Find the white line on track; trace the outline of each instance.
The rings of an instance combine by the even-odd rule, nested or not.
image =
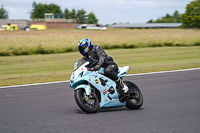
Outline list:
[[[200,68],[193,68],[189,69],[185,69],[177,70],[167,71],[153,72],[147,73],[133,74],[125,75],[128,76],[134,76],[141,75],[156,74],[164,73],[177,72],[189,71],[194,70],[200,70]],[[19,87],[29,86],[40,85],[52,84],[57,83],[62,83],[69,82],[69,80],[65,81],[61,81],[53,82],[40,83],[32,84],[19,85],[9,86],[0,87],[0,89],[6,88]]]

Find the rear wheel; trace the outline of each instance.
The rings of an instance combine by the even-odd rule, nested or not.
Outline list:
[[[143,96],[138,86],[135,84],[129,81],[123,81],[125,85],[126,84],[128,86],[129,90],[133,90],[134,91],[131,91],[135,93],[129,93],[127,97],[125,98],[126,102],[126,107],[130,109],[138,109],[142,106],[143,102]]]
[[[92,90],[91,95],[92,96],[87,96],[84,89],[79,89],[75,91],[74,94],[75,100],[77,104],[84,112],[89,113],[93,113],[97,112],[97,111],[99,107],[99,100],[95,93]]]

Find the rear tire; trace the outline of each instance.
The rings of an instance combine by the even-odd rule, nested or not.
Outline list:
[[[85,94],[85,90],[83,89],[77,89],[79,90],[75,90],[74,94],[75,100],[77,104],[80,108],[81,109],[85,112],[88,113],[93,113],[97,112],[97,111],[99,107],[99,100],[95,93],[93,92],[91,92],[93,96],[93,99],[88,99],[93,102],[91,104],[88,100],[87,102],[86,96],[87,97]]]
[[[127,85],[129,89],[134,89],[135,91],[135,93],[133,94],[128,94],[128,97],[125,98],[126,102],[126,107],[133,110],[138,109],[142,106],[143,102],[143,96],[138,86],[135,84],[129,81],[123,81],[123,83]]]

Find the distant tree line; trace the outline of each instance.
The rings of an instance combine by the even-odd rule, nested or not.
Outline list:
[[[74,9],[73,8],[70,12],[67,7],[64,11],[63,13],[61,9],[60,7],[61,6],[59,6],[55,4],[44,4],[33,2],[33,6],[32,4],[33,9],[31,13],[31,18],[45,18],[44,13],[50,13],[63,14],[61,13],[65,14],[65,18],[68,19],[76,19],[77,21],[77,23],[81,23],[96,24],[98,23],[98,19],[96,18],[94,13],[92,12],[91,12],[88,14],[85,13],[87,12],[83,9],[77,10],[77,11]]]
[[[191,2],[186,6],[186,12],[183,14],[181,14],[176,10],[173,15],[167,14],[163,17],[156,19],[158,20],[153,21],[152,19],[147,22],[148,23],[182,23],[182,27],[187,28],[200,28],[200,0],[195,0]]]
[[[58,13],[58,14],[62,13],[62,11],[58,5],[54,4],[50,4],[46,5],[48,4],[44,4],[38,3],[38,4],[35,2],[34,1],[32,5],[33,9],[31,13],[31,18],[44,18],[44,13]]]
[[[153,21],[152,19],[147,22],[148,23],[180,23],[181,14],[176,10],[173,15],[168,14],[168,13],[163,17],[156,19],[158,20]]]

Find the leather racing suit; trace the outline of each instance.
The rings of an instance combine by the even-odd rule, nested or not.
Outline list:
[[[90,50],[89,54],[85,56],[77,62],[81,62],[77,64],[79,65],[78,66],[82,64],[87,61],[91,62],[90,63],[89,67],[93,67],[97,65],[98,65],[104,68],[104,72],[105,76],[106,76],[116,82],[119,79],[117,75],[118,73],[118,67],[116,63],[114,62],[112,57],[108,56],[104,50],[100,46],[96,45],[95,44],[91,50]]]

